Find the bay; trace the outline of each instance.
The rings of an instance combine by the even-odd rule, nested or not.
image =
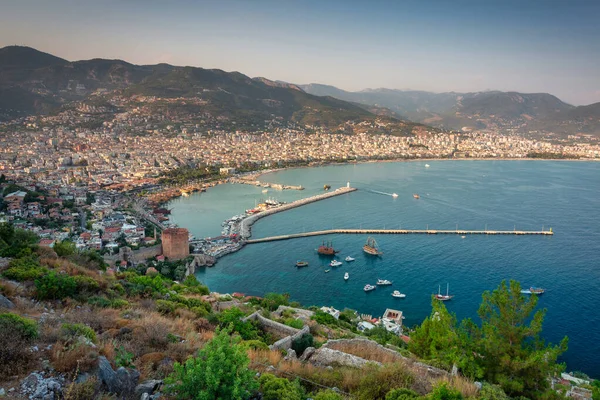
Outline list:
[[[288,292],[292,299],[307,305],[330,305],[339,309],[350,308],[379,317],[387,307],[402,310],[410,327],[419,323],[431,312],[431,295],[448,284],[455,297],[446,306],[460,318],[470,317],[478,322],[477,311],[483,291],[495,289],[503,279],[517,279],[524,286],[543,286],[548,292],[539,298],[539,307],[547,309],[544,337],[555,344],[566,335],[570,339],[568,352],[562,358],[569,370],[580,370],[600,379],[600,260],[600,163],[543,161],[428,161],[429,169],[421,162],[375,163],[330,166],[287,170],[263,175],[261,181],[304,186],[306,190],[262,193],[263,188],[245,185],[220,185],[204,193],[172,201],[172,220],[199,237],[219,235],[223,220],[254,206],[255,202],[270,196],[286,202],[323,192],[323,185],[328,184],[335,188],[349,183],[359,191],[270,216],[257,222],[252,229],[254,238],[283,234],[334,228],[400,228],[415,229],[530,230],[553,229],[555,236],[468,236],[463,239],[458,235],[374,235],[384,255],[380,258],[370,258],[361,251],[367,235],[335,235],[249,245],[240,251],[220,259],[215,267],[198,270],[197,276],[214,291],[225,293],[236,291],[259,296],[269,292]],[[324,273],[328,259],[319,257],[315,250],[322,240],[332,240],[342,259],[351,254],[357,260]],[[367,283],[374,284],[377,278],[392,280],[393,286],[366,293],[361,289]],[[405,299],[391,298],[394,288],[408,294]],[[308,261],[309,267],[298,269],[293,264],[300,259]],[[343,281],[344,272],[350,272],[350,281]],[[420,199],[413,199],[413,193],[419,193]]]

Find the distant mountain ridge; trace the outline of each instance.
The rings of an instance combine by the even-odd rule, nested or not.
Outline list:
[[[342,90],[333,86],[318,84],[299,85],[307,93],[323,96],[329,95],[343,100],[388,108],[397,114],[414,121],[449,129],[460,129],[464,128],[479,129],[487,128],[524,133],[534,130],[545,132],[557,132],[567,134],[579,133],[600,135],[600,103],[576,107],[566,103],[551,94],[543,93],[527,93],[492,91],[465,93],[448,92],[444,93],[379,88],[352,92]]]
[[[372,107],[350,103],[330,96],[317,96],[307,93],[297,85],[269,80],[261,77],[251,78],[238,72],[228,72],[216,69],[172,66],[167,64],[147,65],[136,65],[120,60],[96,59],[72,62],[26,47],[11,46],[0,49],[0,117],[6,119],[21,116],[46,113],[60,108],[75,101],[90,101],[105,105],[103,98],[118,95],[130,98],[137,96],[154,96],[160,98],[189,98],[194,100],[179,102],[182,104],[169,103],[169,111],[184,110],[188,115],[195,114],[239,122],[248,126],[277,118],[288,122],[346,130],[346,121],[373,121],[383,118],[393,126],[388,132],[395,134],[410,134],[413,128],[427,129],[420,124],[397,120],[389,113],[379,112],[377,116],[369,111]]]

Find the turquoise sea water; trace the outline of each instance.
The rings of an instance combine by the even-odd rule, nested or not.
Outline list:
[[[446,306],[460,318],[471,317],[476,320],[482,291],[494,289],[504,279],[517,279],[524,285],[546,287],[548,292],[540,297],[539,305],[547,310],[544,331],[546,339],[556,343],[566,334],[570,339],[569,350],[563,358],[570,370],[581,370],[600,379],[600,179],[600,163],[528,161],[428,161],[430,168],[425,168],[425,162],[386,163],[332,166],[282,171],[263,176],[264,181],[305,186],[307,190],[261,193],[262,188],[243,185],[222,185],[203,193],[172,201],[173,221],[189,229],[197,236],[217,236],[223,220],[253,206],[256,200],[270,196],[287,201],[323,192],[323,185],[342,186],[348,181],[359,191],[270,216],[257,222],[253,228],[253,237],[335,228],[365,228],[452,229],[533,230],[552,227],[555,233],[552,237],[524,236],[468,236],[464,239],[457,235],[380,235],[375,237],[384,255],[380,258],[370,258],[361,251],[367,235],[336,235],[250,245],[238,252],[220,259],[215,267],[199,270],[198,277],[217,292],[243,292],[250,295],[263,295],[268,292],[287,292],[303,305],[330,305],[340,309],[347,307],[378,316],[388,307],[403,310],[408,326],[420,323],[430,312],[430,297],[441,285],[444,292],[447,282],[455,298]],[[328,259],[319,257],[315,250],[322,240],[332,240],[342,259],[349,254],[357,260],[324,273]],[[392,280],[394,285],[366,293],[362,289],[366,283],[374,284],[377,278]],[[310,267],[298,269],[293,265],[297,259],[308,260]],[[408,294],[405,299],[391,298],[394,288]],[[344,272],[350,272],[349,282],[343,280]],[[413,199],[412,193],[418,193],[421,199]],[[387,194],[395,193],[400,196],[395,199]]]

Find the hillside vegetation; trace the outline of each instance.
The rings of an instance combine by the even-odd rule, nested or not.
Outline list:
[[[536,310],[537,297],[524,298],[517,282],[503,283],[494,291],[485,293],[479,310],[480,326],[468,320],[459,324],[441,303],[433,303],[432,314],[413,332],[408,346],[396,336],[379,327],[365,334],[370,341],[347,341],[361,335],[356,329],[357,313],[345,309],[338,320],[314,307],[311,319],[306,319],[299,304],[290,302],[288,295],[268,294],[263,298],[234,298],[212,293],[191,275],[179,284],[163,276],[151,265],[153,261],[122,271],[113,271],[93,252],[78,253],[67,243],[58,243],[56,250],[37,246],[35,235],[0,224],[0,256],[5,257],[0,265],[0,388],[16,388],[14,394],[27,395],[28,390],[46,391],[48,398],[83,399],[113,398],[108,393],[118,394],[118,398],[144,398],[143,391],[156,398],[191,399],[247,399],[251,398],[280,399],[439,399],[561,399],[568,388],[551,389],[550,380],[564,367],[556,363],[557,358],[566,348],[566,339],[557,346],[545,344],[540,336],[545,310]],[[292,342],[287,351],[268,348],[280,338],[256,320],[241,319],[255,311],[268,320],[296,329],[306,326],[308,330]],[[354,357],[352,364],[325,364],[315,361],[321,346],[320,361],[324,354],[346,354],[345,359]],[[439,368],[423,366],[418,360],[423,360]],[[169,272],[169,261],[159,269]],[[479,390],[474,380],[486,382]],[[453,368],[459,372],[456,376],[449,373]]]

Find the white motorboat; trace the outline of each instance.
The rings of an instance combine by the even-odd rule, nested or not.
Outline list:
[[[392,196],[393,198],[397,198],[398,196],[398,194],[397,193],[393,193]]]
[[[382,279],[378,279],[377,281],[377,285],[382,286],[392,285],[393,282],[388,280]]]
[[[376,289],[376,286],[368,284],[366,286],[365,284],[364,291],[366,292],[371,291]]]
[[[393,297],[398,298],[405,298],[406,296],[406,294],[404,294],[397,290],[394,290],[392,294]]]
[[[347,271],[344,275],[344,280],[346,280],[346,282],[349,278],[349,274]]]
[[[428,168],[431,166],[429,164],[425,164],[425,167]]]
[[[337,260],[332,260],[329,265],[332,267],[336,267],[342,265],[343,263]]]
[[[347,256],[345,259],[346,262],[350,262],[355,261],[355,258],[351,257],[352,256]]]

